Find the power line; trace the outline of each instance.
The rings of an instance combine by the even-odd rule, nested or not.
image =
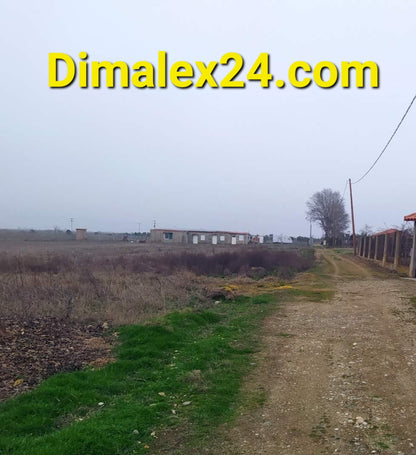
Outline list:
[[[395,135],[399,129],[404,120],[411,108],[413,104],[416,99],[416,95],[415,95],[409,105],[401,119],[390,138],[375,161],[372,165],[363,176],[358,179],[357,181],[353,182],[353,184],[357,184],[358,183],[365,178],[374,167],[384,153],[387,148]]]

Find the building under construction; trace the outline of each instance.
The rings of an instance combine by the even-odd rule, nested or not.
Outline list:
[[[219,231],[193,230],[160,229],[151,229],[150,234],[150,238],[151,242],[166,243],[194,244],[231,245],[243,245],[249,242],[249,232]]]

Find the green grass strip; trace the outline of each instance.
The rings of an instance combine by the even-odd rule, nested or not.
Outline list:
[[[0,454],[26,455],[106,455],[151,453],[154,446],[164,444],[161,432],[169,428],[174,432],[185,432],[185,444],[207,440],[217,426],[233,418],[238,401],[239,390],[243,377],[250,369],[250,355],[256,347],[256,329],[260,321],[274,305],[275,299],[258,296],[254,298],[240,298],[235,302],[219,304],[211,311],[173,313],[148,324],[121,327],[119,331],[120,343],[116,351],[117,361],[99,370],[89,369],[56,375],[44,381],[37,389],[7,401],[0,406]]]

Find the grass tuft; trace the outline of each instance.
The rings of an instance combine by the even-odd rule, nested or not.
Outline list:
[[[120,343],[116,350],[117,361],[99,370],[90,369],[56,375],[43,382],[37,389],[7,401],[0,406],[0,453],[18,455],[62,455],[85,454],[92,455],[137,454],[146,453],[156,445],[160,448],[172,441],[163,442],[163,434],[169,429],[173,435],[187,429],[186,441],[207,440],[218,425],[229,420],[234,416],[242,378],[251,369],[250,356],[256,349],[255,333],[259,323],[273,306],[273,296],[257,296],[252,298],[240,298],[233,302],[222,303],[216,306],[214,311],[196,311],[175,312],[146,324],[125,326],[118,330]],[[261,393],[254,401],[263,401]]]

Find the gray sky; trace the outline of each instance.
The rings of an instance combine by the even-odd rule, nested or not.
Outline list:
[[[357,180],[375,160],[415,93],[416,2],[412,0],[226,1],[71,1],[6,1],[2,2],[0,21],[0,97],[0,227],[69,228],[69,217],[75,217],[75,225],[93,230],[131,231],[149,229],[155,218],[158,227],[211,228],[245,230],[255,233],[309,234],[309,226],[305,219],[305,201],[316,191],[329,188],[343,192],[347,177]],[[167,51],[170,64],[178,60],[210,62],[233,50],[245,58],[244,78],[260,52],[270,53],[270,72],[277,78],[287,79],[287,69],[293,61],[304,60],[313,65],[325,59],[339,65],[341,61],[374,60],[380,67],[380,89],[342,89],[340,85],[327,90],[314,86],[301,90],[292,87],[261,89],[258,82],[248,82],[245,89],[179,89],[171,85],[166,89],[80,89],[76,82],[66,89],[48,88],[48,54],[53,51],[69,54],[79,63],[78,53],[86,50],[92,60],[122,60],[131,65],[142,59],[156,64],[160,50]],[[416,211],[415,183],[416,105],[383,157],[367,178],[355,187],[357,229],[367,224],[380,229],[401,224],[404,215]],[[222,67],[214,74],[218,81],[229,69]]]

